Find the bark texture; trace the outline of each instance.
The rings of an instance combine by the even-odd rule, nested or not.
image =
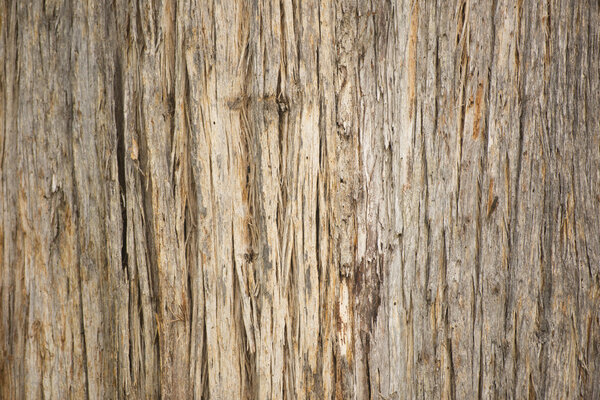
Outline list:
[[[582,0],[436,0],[197,0],[157,1],[0,0],[0,398],[113,399],[123,398],[208,399],[526,399],[598,399],[600,393],[600,3]]]

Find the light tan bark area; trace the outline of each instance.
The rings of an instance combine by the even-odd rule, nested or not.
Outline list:
[[[597,1],[246,0],[109,1],[45,0],[0,0],[0,398],[333,399],[567,399],[600,397],[600,5]]]

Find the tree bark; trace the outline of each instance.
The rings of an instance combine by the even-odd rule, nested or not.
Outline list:
[[[596,1],[290,0],[138,1],[0,0],[0,398],[335,399],[519,399],[600,399],[600,4]]]

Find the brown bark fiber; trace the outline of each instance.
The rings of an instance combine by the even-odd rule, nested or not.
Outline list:
[[[0,0],[0,398],[5,399],[188,399],[600,399],[600,3],[596,1],[419,0],[150,0]]]

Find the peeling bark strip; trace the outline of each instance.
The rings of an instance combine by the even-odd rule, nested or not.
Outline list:
[[[0,398],[223,399],[600,398],[600,3],[574,0],[524,1],[310,0],[136,1],[0,0]]]

